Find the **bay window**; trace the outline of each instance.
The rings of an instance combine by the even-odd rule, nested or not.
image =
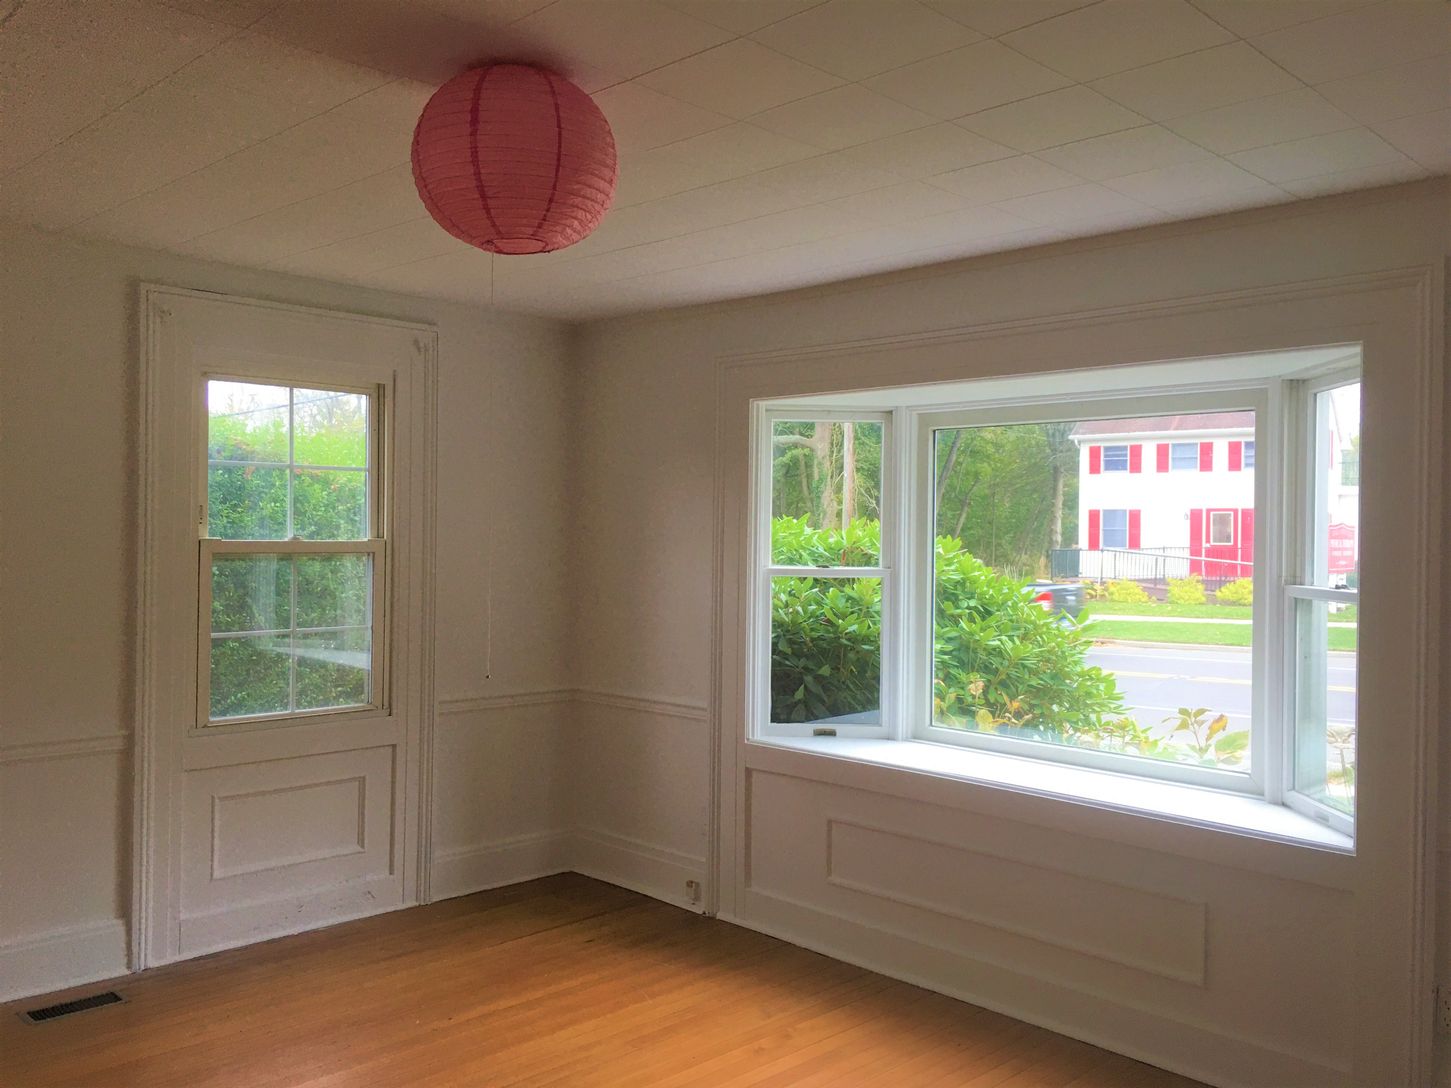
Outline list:
[[[1210,789],[1293,809],[1347,835],[1353,831],[1355,792],[1355,651],[1358,596],[1358,500],[1342,466],[1359,462],[1358,379],[1353,371],[1304,373],[1227,385],[1055,397],[1050,379],[1020,379],[1018,397],[974,396],[973,383],[960,383],[944,404],[925,403],[920,389],[757,404],[750,738],[832,753],[831,744],[864,740],[923,746],[910,763],[930,767],[933,752],[964,749]],[[1267,461],[1258,473],[1197,473],[1192,477],[1129,473],[1129,446],[1090,442],[1093,435],[1130,434],[1168,449],[1170,465],[1200,464],[1200,443],[1172,439],[1211,418],[1249,454],[1263,442]]]

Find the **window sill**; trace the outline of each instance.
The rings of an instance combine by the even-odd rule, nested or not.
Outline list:
[[[1145,779],[1134,776],[928,742],[834,737],[772,737],[758,739],[750,743],[969,782],[1019,793],[1055,798],[1120,812],[1147,815],[1180,823],[1346,854],[1354,854],[1353,838],[1291,809],[1256,798],[1201,787]]]

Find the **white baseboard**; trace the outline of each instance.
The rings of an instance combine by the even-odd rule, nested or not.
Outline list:
[[[128,971],[126,925],[121,919],[110,919],[0,943],[0,1001],[7,1001],[125,975]]]
[[[685,883],[692,880],[704,888],[706,862],[704,858],[696,857],[631,838],[599,830],[578,829],[574,834],[570,869],[584,875],[626,888],[696,912],[703,911],[702,903],[692,900]]]
[[[437,851],[433,859],[430,875],[430,892],[434,900],[446,899],[564,872],[570,869],[571,836],[568,832],[546,831],[481,845]]]

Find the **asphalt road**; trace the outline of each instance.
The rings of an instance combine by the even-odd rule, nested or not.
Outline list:
[[[1231,729],[1248,729],[1251,703],[1251,656],[1248,648],[1225,648],[1201,649],[1179,646],[1099,645],[1088,652],[1088,661],[1113,674],[1138,723],[1159,732],[1168,732],[1162,720],[1182,706],[1209,708],[1213,713],[1228,713]],[[1328,705],[1331,725],[1354,724],[1356,671],[1354,653],[1330,653]]]

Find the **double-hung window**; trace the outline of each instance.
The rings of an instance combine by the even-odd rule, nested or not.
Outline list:
[[[200,520],[198,726],[208,726],[379,707],[382,695],[380,624],[385,566],[378,457],[379,396],[376,390],[304,387],[217,376],[205,380],[204,502]]]
[[[1125,509],[1104,509],[1102,513],[1102,527],[1101,546],[1106,549],[1127,549],[1129,545],[1129,511]]]
[[[1128,445],[1104,445],[1102,449],[1102,471],[1107,472],[1128,472],[1130,468],[1130,454]]]
[[[909,758],[918,768],[951,746],[1216,789],[1290,807],[1350,834],[1355,801],[1359,493],[1343,465],[1360,457],[1358,370],[1311,378],[1268,355],[1263,378],[1214,387],[1164,388],[1154,367],[1138,368],[1146,393],[1132,393],[1126,375],[1096,399],[1056,394],[1050,378],[1016,381],[1021,397],[973,399],[973,383],[960,383],[945,404],[926,403],[921,390],[896,390],[757,405],[750,737],[829,752],[844,739],[926,745]],[[1140,486],[1126,507],[1123,482],[1093,471],[1081,450],[1098,446],[1103,472],[1128,469],[1128,446],[1098,445],[1096,434],[1147,432],[1169,418],[1234,412],[1269,451],[1264,469],[1178,487]],[[1200,456],[1196,442],[1171,444],[1171,465]],[[1342,367],[1359,356],[1347,348],[1324,364]]]
[[[1170,447],[1170,469],[1178,471],[1198,471],[1200,466],[1200,451],[1198,442],[1173,442]]]

